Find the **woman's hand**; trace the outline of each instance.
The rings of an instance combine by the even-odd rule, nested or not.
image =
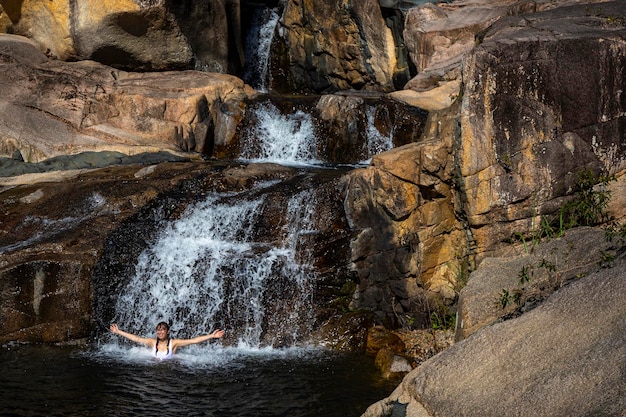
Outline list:
[[[216,330],[209,335],[212,338],[219,338],[223,337],[224,333],[224,330]]]
[[[110,331],[116,334],[119,334],[120,332],[120,330],[117,324],[116,323],[112,323],[110,327]]]

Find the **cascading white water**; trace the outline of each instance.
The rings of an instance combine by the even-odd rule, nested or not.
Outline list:
[[[367,121],[366,138],[367,136],[367,153],[369,160],[373,156],[379,153],[390,150],[394,147],[393,140],[393,131],[392,129],[388,135],[384,135],[375,127],[375,118],[376,108],[372,106],[369,106],[366,111]]]
[[[263,213],[264,197],[257,197],[249,201],[222,195],[214,195],[188,209],[180,219],[169,224],[162,230],[156,242],[142,253],[137,262],[136,273],[119,296],[116,308],[116,319],[129,331],[144,334],[151,331],[159,321],[171,321],[174,337],[189,337],[214,330],[225,326],[232,337],[235,333],[240,345],[256,348],[262,346],[264,332],[278,334],[278,330],[268,328],[267,309],[284,302],[281,310],[286,317],[272,317],[273,321],[285,326],[294,325],[292,329],[280,329],[281,334],[290,333],[291,342],[302,340],[303,335],[295,324],[294,315],[301,321],[310,313],[309,289],[314,273],[307,256],[298,243],[301,236],[311,231],[310,227],[313,203],[309,193],[302,193],[292,198],[286,208],[282,228],[271,242],[258,241],[255,236],[255,227]],[[289,300],[269,299],[268,289],[278,281],[286,281],[291,296]],[[274,342],[267,335],[263,340],[270,345]]]
[[[251,29],[246,40],[246,69],[242,78],[248,83],[261,92],[267,92],[268,87],[270,63],[269,62],[271,45],[279,18],[278,10],[266,8],[260,9],[255,9],[252,19]]]
[[[311,115],[299,110],[291,114],[282,114],[277,107],[269,102],[264,102],[256,105],[249,110],[256,115],[257,123],[242,137],[240,156],[243,160],[254,162],[271,162],[294,165],[311,164],[317,164],[322,163],[318,154],[314,123]]]

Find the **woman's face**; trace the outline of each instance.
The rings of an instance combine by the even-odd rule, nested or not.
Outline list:
[[[166,338],[169,332],[168,329],[163,326],[158,326],[156,330],[157,338],[162,340]]]

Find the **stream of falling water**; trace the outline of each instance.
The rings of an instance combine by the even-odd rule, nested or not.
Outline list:
[[[312,232],[311,220],[314,198],[310,192],[300,192],[292,197],[281,215],[281,230],[273,232],[275,239],[271,241],[257,239],[255,226],[261,222],[265,200],[262,193],[250,201],[234,195],[212,195],[205,200],[188,208],[180,219],[166,225],[156,242],[142,253],[137,261],[136,272],[119,298],[115,309],[117,320],[132,332],[151,330],[160,321],[172,322],[175,336],[185,338],[223,328],[237,335],[238,345],[253,348],[302,342],[311,310],[309,302],[311,282],[314,276],[305,248],[298,244],[301,235]],[[272,328],[266,316],[269,303],[283,304],[284,308],[271,312],[285,315],[281,321],[273,317],[272,323],[279,323],[281,328]],[[272,285],[281,285],[286,288],[270,291]],[[289,299],[266,299],[281,294]]]
[[[387,151],[393,148],[393,130],[392,128],[389,134],[385,135],[376,128],[375,121],[375,116],[376,108],[372,106],[369,106],[366,111],[367,120],[366,137],[368,159],[364,162],[366,163],[375,155],[382,152]]]
[[[313,119],[311,115],[300,110],[290,114],[282,114],[270,101],[257,104],[249,110],[256,115],[257,121],[254,127],[243,135],[241,146],[241,158],[250,162],[271,162],[289,165],[309,165],[322,163],[317,150],[318,144]]]
[[[252,19],[252,28],[249,33],[246,42],[246,70],[244,71],[243,80],[259,91],[267,93],[270,74],[270,49],[276,27],[280,16],[276,9],[268,8],[259,8],[254,11]]]

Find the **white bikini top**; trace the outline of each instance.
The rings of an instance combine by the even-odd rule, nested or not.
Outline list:
[[[158,346],[158,338],[154,349],[152,352],[152,356],[160,360],[171,359],[174,355],[172,351],[172,339],[168,339],[168,348],[165,352],[157,350]]]

